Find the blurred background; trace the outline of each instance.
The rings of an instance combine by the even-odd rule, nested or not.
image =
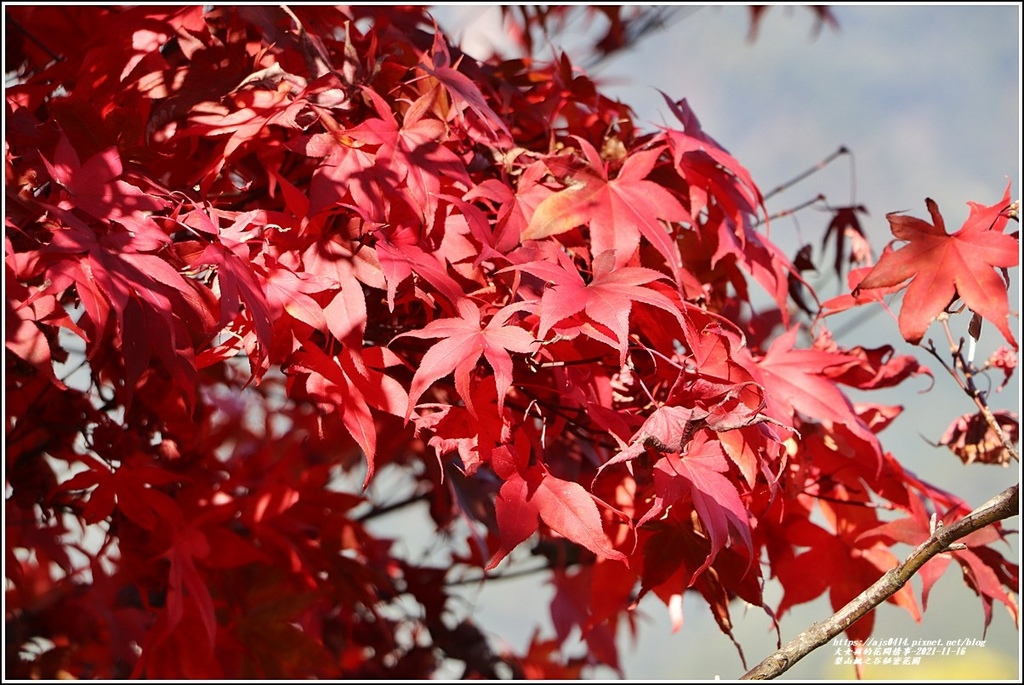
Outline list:
[[[675,99],[687,98],[705,130],[747,167],[764,193],[791,179],[844,145],[853,152],[855,168],[845,156],[769,201],[771,213],[794,207],[823,193],[831,206],[864,204],[870,215],[860,217],[876,255],[891,237],[884,214],[898,210],[926,218],[925,197],[936,200],[951,233],[968,217],[968,200],[988,205],[999,201],[1009,181],[1013,198],[1020,198],[1021,140],[1021,8],[1019,3],[960,6],[832,6],[840,28],[816,27],[816,15],[804,6],[773,6],[764,13],[756,40],[749,40],[749,10],[744,6],[675,6],[668,25],[645,36],[633,47],[587,69],[609,95],[632,106],[639,126],[649,130],[673,122],[658,89]],[[895,391],[878,391],[864,399],[906,407],[904,413],[881,436],[885,447],[916,475],[977,505],[1020,479],[1020,466],[965,465],[947,449],[934,447],[951,421],[974,406],[923,350],[900,344],[896,322],[881,306],[828,322],[841,345],[897,345],[897,352],[913,354],[933,371],[936,381],[916,377]],[[875,638],[987,640],[959,656],[926,657],[918,666],[866,667],[867,679],[1021,679],[1019,633],[1005,608],[997,605],[986,634],[982,605],[952,567],[934,588],[920,626],[903,610],[887,604],[877,611]],[[685,624],[672,634],[666,608],[651,595],[639,605],[637,639],[624,635],[620,646],[625,676],[631,679],[735,679],[746,670],[729,638],[721,634],[706,606],[689,594],[684,601]],[[524,650],[538,623],[551,634],[548,606],[554,589],[532,576],[467,589],[466,598],[479,625],[512,648]],[[442,28],[472,56],[486,59],[495,49],[510,54],[498,6],[458,5],[435,6],[433,13]],[[809,276],[823,300],[845,289],[830,272],[832,254],[819,248],[831,215],[818,206],[772,222],[771,236],[791,257],[803,243],[813,243],[820,274]],[[751,667],[776,647],[776,636],[762,610],[733,607],[735,634]],[[836,647],[827,645],[798,663],[784,679],[839,679],[856,677],[852,666],[835,666]],[[783,643],[833,612],[826,596],[785,615],[780,623]],[[587,39],[602,28],[579,20],[554,39],[577,63],[588,63]],[[992,408],[1020,411],[1018,378],[991,399]],[[979,363],[1003,342],[998,333],[987,326],[978,349]],[[1020,285],[1015,273],[1011,288],[1012,327],[1019,341]],[[781,595],[769,580],[766,596],[769,606],[777,605]],[[1019,541],[1014,534],[1008,555],[1019,560]],[[929,333],[944,350],[941,330],[934,324]],[[617,677],[609,671],[593,674],[601,679]],[[379,523],[393,530],[394,518]],[[410,546],[419,533],[409,529]],[[894,549],[902,559],[910,549]],[[547,59],[553,48],[536,56]]]

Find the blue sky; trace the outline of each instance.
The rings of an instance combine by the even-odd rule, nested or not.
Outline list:
[[[707,131],[744,164],[764,191],[803,171],[843,144],[855,153],[856,199],[871,212],[864,224],[877,253],[890,237],[884,214],[898,210],[926,217],[925,197],[936,200],[952,232],[967,218],[967,202],[996,203],[1010,180],[1013,198],[1020,198],[1021,140],[1021,12],[1020,3],[958,5],[833,5],[840,27],[813,35],[814,15],[806,8],[775,6],[766,13],[756,42],[747,42],[748,14],[743,6],[692,6],[679,21],[589,73],[609,83],[604,92],[633,106],[641,126],[653,127],[671,121],[658,89],[677,99],[686,97]],[[905,405],[905,414],[882,436],[887,448],[919,475],[977,504],[1019,479],[1020,468],[964,467],[951,453],[930,446],[957,415],[971,411],[971,405],[939,367],[920,350],[901,345],[902,353],[914,353],[936,373],[935,388],[918,378],[900,393],[869,397],[873,401]],[[631,678],[731,678],[743,673],[733,646],[719,634],[706,608],[686,597],[686,624],[679,634],[671,635],[663,609],[656,603],[640,605],[647,617],[635,649],[624,643],[626,675]],[[881,607],[877,637],[945,638],[981,637],[983,621],[979,602],[952,570],[940,581],[920,627],[898,608]],[[475,597],[481,621],[507,633],[510,642],[521,648],[537,615],[545,613],[550,589],[510,580]],[[987,645],[968,656],[937,663],[949,677],[978,658],[995,670],[989,677],[1019,677],[1019,636],[1005,612],[997,606]],[[488,46],[504,40],[495,6],[437,7],[438,21],[474,56],[486,56]],[[771,201],[772,212],[824,193],[836,206],[851,203],[850,163],[841,160]],[[772,237],[791,252],[804,241],[819,243],[830,216],[812,209],[772,224]],[[736,608],[737,632],[751,666],[774,646],[774,637],[759,610]],[[839,341],[848,344],[879,345],[896,341],[896,323],[881,311]],[[852,669],[830,671],[831,652],[826,647],[791,671],[794,678],[852,677]],[[784,641],[830,612],[824,600],[783,619]],[[991,398],[994,407],[1019,411],[1019,382]],[[908,667],[888,677],[917,678],[942,677],[930,671]],[[987,328],[979,349],[985,356],[1002,341]],[[1010,310],[1020,312],[1020,279],[1013,278]],[[538,594],[527,616],[521,615],[524,593]],[[835,281],[821,285],[824,298],[837,294]],[[577,34],[564,37],[568,51],[582,36]],[[1019,318],[1012,322],[1019,341]]]

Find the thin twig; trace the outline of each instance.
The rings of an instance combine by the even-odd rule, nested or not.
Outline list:
[[[65,59],[64,57],[53,52],[48,46],[27,30],[16,20],[8,14],[6,17],[7,24],[13,26],[27,38],[37,46],[49,55],[51,59],[55,62]]]
[[[773,196],[781,192],[803,180],[814,173],[822,169],[840,156],[845,154],[849,154],[849,150],[845,146],[841,146],[835,151],[810,168],[799,174],[795,177],[779,185],[764,195],[763,198],[766,201]]]
[[[790,208],[779,211],[756,222],[752,227],[756,228],[766,223],[794,214],[799,211],[811,206],[820,202],[827,202],[826,198],[822,193],[815,197]]]
[[[361,523],[393,512],[416,503],[423,500],[429,499],[431,493],[429,491],[413,495],[405,499],[386,505],[376,507],[365,513],[359,516],[353,517],[356,521]]]
[[[944,328],[955,365],[955,369],[947,364],[939,354],[933,342],[929,340],[926,350],[935,357],[961,388],[974,402],[985,419],[990,428],[1000,441],[1001,445],[1014,460],[1019,462],[1019,453],[1012,441],[1002,428],[989,406],[985,398],[985,393],[978,389],[974,381],[976,371],[974,365],[965,360],[962,353],[963,341],[958,344],[954,342],[953,336],[948,323],[948,316],[944,313],[938,317]]]
[[[824,622],[816,623],[792,641],[743,675],[742,679],[773,679],[789,669],[805,656],[829,641],[876,607],[904,586],[927,561],[939,554],[949,550],[952,543],[991,524],[1017,515],[1019,506],[1019,484],[1015,484],[952,525],[937,527],[933,534],[910,554],[905,561],[887,572],[876,582]]]
[[[452,587],[479,584],[485,582],[492,582],[498,580],[506,580],[531,575],[549,570],[553,567],[546,563],[539,566],[492,574],[486,573],[477,576],[447,581],[444,583],[445,587]]]

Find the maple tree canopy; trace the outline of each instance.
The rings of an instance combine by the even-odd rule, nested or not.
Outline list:
[[[577,677],[584,666],[620,667],[614,641],[645,594],[663,599],[678,629],[684,591],[700,593],[723,631],[731,634],[730,600],[738,598],[778,615],[825,592],[839,608],[894,564],[893,545],[927,539],[932,511],[949,523],[970,511],[966,503],[906,471],[877,437],[900,408],[852,401],[846,391],[889,387],[929,371],[911,357],[835,343],[822,320],[800,319],[789,292],[799,270],[756,226],[764,201],[748,171],[705,131],[685,99],[665,95],[674,125],[649,133],[636,128],[630,107],[607,98],[568,58],[474,60],[449,43],[422,7],[6,6],[8,66],[20,76],[6,91],[5,159],[7,676],[21,678],[423,678],[455,660],[469,677]],[[975,205],[964,229],[949,236],[931,200],[931,221],[889,216],[899,240],[832,310],[871,301],[908,284],[899,330],[914,342],[955,296],[994,325],[1015,349],[1000,270],[1017,265],[1017,236],[1004,233],[1010,190],[995,206]],[[458,583],[496,573],[532,552],[549,565],[554,637],[536,638],[521,651],[491,644],[452,593]],[[981,601],[987,625],[995,602],[1016,613],[1017,567],[997,551],[1005,531],[996,524],[924,568],[924,596],[947,565],[954,564]],[[372,533],[370,519],[420,500],[447,546],[441,559],[408,559],[399,541]],[[890,599],[918,617],[918,600],[909,584]],[[560,649],[577,626],[588,646],[584,657]],[[392,492],[375,487],[384,469],[406,476]],[[775,306],[753,311],[749,288],[764,289]],[[870,614],[846,631],[859,641],[873,632]],[[782,586],[781,605],[766,606],[767,582]]]

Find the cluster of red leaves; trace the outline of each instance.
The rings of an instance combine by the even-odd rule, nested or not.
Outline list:
[[[888,347],[843,349],[819,326],[811,342],[788,316],[792,264],[753,226],[762,198],[746,170],[707,134],[685,102],[666,99],[679,127],[641,134],[626,106],[606,99],[567,59],[476,62],[449,45],[421,7],[7,7],[7,50],[23,77],[6,92],[6,467],[8,677],[427,677],[454,659],[471,676],[575,677],[586,664],[619,667],[614,638],[645,593],[664,599],[678,627],[684,591],[700,592],[727,634],[733,597],[764,607],[764,580],[774,576],[786,593],[776,614],[827,591],[838,608],[894,563],[891,544],[924,540],[931,511],[951,522],[967,505],[906,472],[876,438],[901,409],[852,402],[842,390],[890,387],[927,370]],[[463,573],[489,571],[528,540],[552,563],[554,639],[535,638],[522,654],[498,653],[451,596]],[[385,466],[405,472],[452,544],[449,557],[433,566],[403,558],[394,540],[373,535],[366,522],[402,494],[352,488],[349,473],[368,484]],[[1003,533],[994,527],[962,550],[932,562],[924,591],[953,559],[990,614],[993,601],[1015,609],[1016,568],[991,547]],[[758,314],[749,307],[749,278],[769,292],[777,308]],[[576,627],[588,644],[585,658],[561,652]],[[909,587],[892,600],[918,615]],[[850,628],[853,639],[870,635],[871,617]],[[886,507],[906,514],[893,523],[878,516]]]

